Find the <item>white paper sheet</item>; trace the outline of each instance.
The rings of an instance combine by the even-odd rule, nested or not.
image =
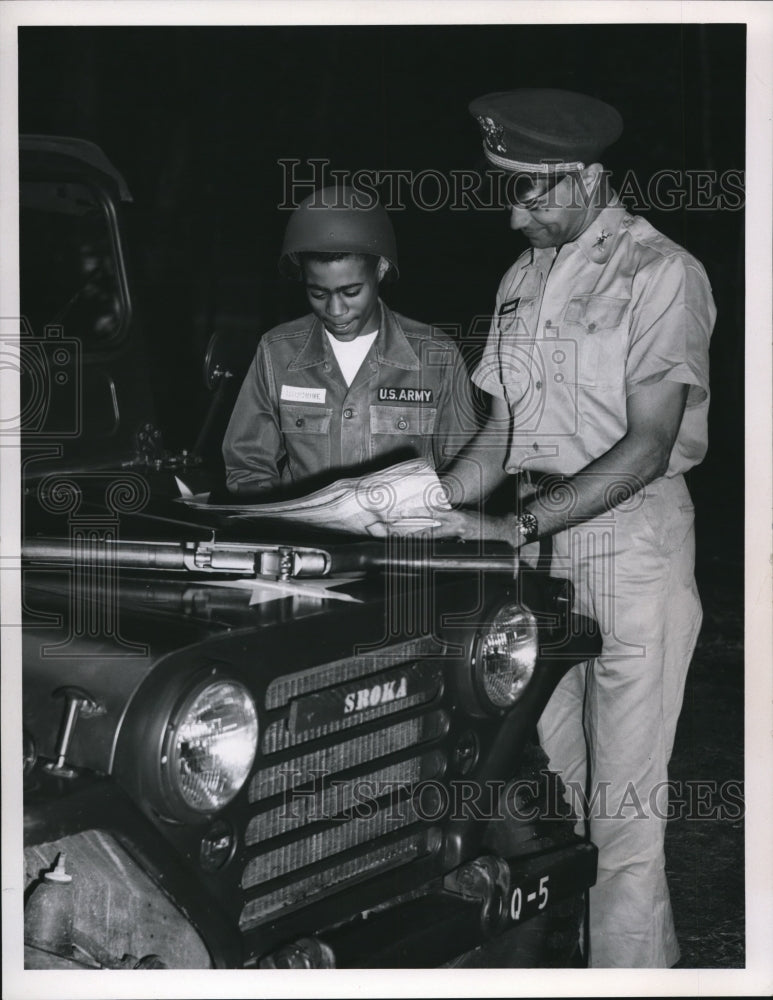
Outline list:
[[[409,533],[439,525],[433,512],[451,509],[435,471],[425,459],[412,459],[368,475],[342,479],[302,498],[263,504],[247,504],[209,505],[208,494],[192,494],[180,483],[181,494],[180,501],[191,507],[218,512],[240,519],[268,518],[286,520],[356,534],[366,534],[373,524],[399,524],[400,533]]]

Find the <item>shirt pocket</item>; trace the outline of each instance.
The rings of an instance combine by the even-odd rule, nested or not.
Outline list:
[[[433,434],[437,415],[437,409],[425,407],[409,407],[378,405],[370,405],[370,430],[372,435],[426,436]]]
[[[332,410],[298,404],[289,404],[281,403],[280,408],[280,419],[281,429],[284,434],[304,434],[325,435],[329,433],[332,416]]]
[[[331,461],[331,451],[330,432],[332,416],[332,409],[309,405],[280,403],[280,426],[284,437],[290,475],[293,480],[327,470]]]
[[[627,330],[622,328],[631,299],[592,295],[573,296],[569,301],[563,318],[562,334],[576,345],[576,384],[594,387],[614,387],[624,379]],[[573,381],[572,373],[568,374],[567,381]]]

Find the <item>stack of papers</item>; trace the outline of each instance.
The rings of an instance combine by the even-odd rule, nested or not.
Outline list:
[[[270,518],[274,520],[285,520],[348,533],[365,534],[376,525],[389,525],[403,533],[411,533],[437,526],[436,512],[451,508],[435,471],[425,459],[412,459],[383,470],[359,477],[345,478],[299,499],[261,504],[245,504],[209,505],[208,494],[192,495],[178,479],[182,502],[189,506],[222,513],[238,519]]]

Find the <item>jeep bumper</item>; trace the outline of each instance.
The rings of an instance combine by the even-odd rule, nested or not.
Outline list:
[[[368,912],[349,924],[312,938],[302,938],[264,957],[259,964],[261,968],[342,968],[439,967],[503,934],[508,934],[508,946],[517,952],[519,945],[518,929],[533,924],[533,918],[552,912],[557,903],[580,895],[596,881],[597,848],[578,839],[570,845],[522,858],[507,860],[488,855],[462,865],[428,893],[378,911]]]

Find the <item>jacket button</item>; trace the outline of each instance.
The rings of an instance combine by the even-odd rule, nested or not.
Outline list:
[[[400,418],[397,423],[397,427],[401,430],[402,430],[406,429],[408,425],[406,420],[404,418]]]
[[[348,419],[352,418],[354,414],[354,411],[350,408],[346,408],[343,413],[343,416]]]
[[[300,417],[296,419],[296,426],[300,427],[304,425],[304,418]]]
[[[589,333],[593,333],[596,331],[597,325],[595,322],[591,322],[590,324],[589,322],[588,329],[587,327]]]
[[[537,389],[540,390],[542,387],[542,382],[538,380],[535,384]]]

